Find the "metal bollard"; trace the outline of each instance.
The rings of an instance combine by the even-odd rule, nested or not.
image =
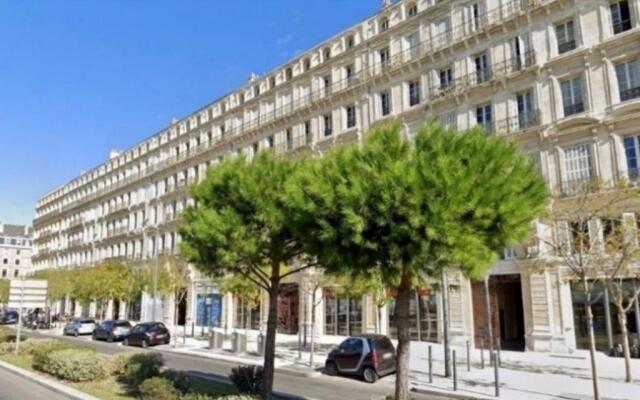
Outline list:
[[[195,322],[192,322],[191,325],[191,337],[195,337]]]
[[[500,393],[499,384],[499,369],[498,362],[495,362],[494,364],[494,368],[495,388],[495,397],[499,397]],[[494,356],[495,358],[495,353]]]
[[[214,344],[214,333],[213,331],[209,331],[209,350],[213,350],[215,345]]]
[[[428,346],[428,371],[429,383],[433,383],[432,366],[432,346]]]
[[[467,367],[467,371],[469,371],[471,370],[470,351],[470,342],[468,339],[466,342],[466,353]]]
[[[481,349],[480,347],[481,353],[481,369],[484,369],[485,367],[484,347],[484,341],[481,341]]]
[[[232,352],[234,353],[238,353],[239,351],[239,337],[238,333],[234,331],[232,334]]]
[[[501,367],[501,344],[498,340],[497,353],[497,359],[498,367]]]
[[[457,391],[457,368],[456,355],[456,351],[454,350],[452,350],[453,374],[453,390],[456,391]]]
[[[187,324],[185,323],[183,326],[183,345],[187,344],[186,343],[187,328]]]
[[[259,355],[262,356],[264,355],[264,335],[260,332],[257,338],[257,350]]]

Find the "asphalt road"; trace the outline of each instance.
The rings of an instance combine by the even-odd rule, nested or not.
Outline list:
[[[357,379],[346,377],[331,377],[327,376],[311,377],[299,377],[276,372],[274,389],[278,392],[289,395],[293,399],[344,400],[376,400],[393,393],[394,377],[384,377],[374,384],[368,384]],[[229,373],[236,363],[165,351],[160,346],[150,350],[162,353],[167,367],[177,370],[194,373],[203,376],[226,380]],[[63,337],[55,335],[46,335],[36,332],[28,332],[27,336],[42,337],[53,337],[75,343],[92,344],[98,352],[106,354],[114,354],[130,350],[119,343],[109,343],[101,341],[93,341],[88,337]],[[442,400],[449,399],[448,397],[428,396],[419,394],[415,394],[411,397],[416,400]],[[54,400],[52,397],[46,400]]]
[[[36,399],[59,400],[69,400],[69,398],[24,378],[9,371],[0,368],[0,400],[15,400]]]

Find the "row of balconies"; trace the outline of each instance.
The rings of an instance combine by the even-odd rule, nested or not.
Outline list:
[[[452,27],[448,30],[423,41],[387,60],[364,68],[348,77],[331,83],[329,87],[325,87],[312,91],[308,95],[274,109],[270,112],[262,114],[231,128],[225,135],[232,138],[249,131],[257,129],[266,124],[286,116],[300,109],[329,96],[337,94],[365,82],[369,79],[388,72],[396,67],[419,59],[428,55],[432,58],[434,53],[459,43],[480,32],[516,17],[540,5],[552,2],[556,0],[514,0],[486,12],[479,17],[474,28],[470,29],[468,23]],[[174,162],[187,158],[187,153],[181,153],[170,157],[148,168],[145,172],[141,171],[128,176],[114,185],[108,185],[97,191],[85,197],[66,204],[58,210],[54,210],[45,215],[49,216],[66,210],[81,202],[91,200],[109,191],[114,190],[151,173],[173,164]],[[204,151],[211,146],[210,142],[207,146],[199,146],[189,151],[190,156]],[[221,137],[220,142],[226,142],[225,137]],[[512,62],[511,67],[517,65]]]

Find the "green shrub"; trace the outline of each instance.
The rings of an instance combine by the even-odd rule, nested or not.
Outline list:
[[[138,389],[141,400],[179,400],[179,393],[173,386],[172,382],[165,378],[159,377],[154,377],[145,380],[141,383]]]
[[[6,354],[13,353],[15,350],[15,343],[11,342],[2,342],[4,343],[0,343],[0,355],[4,355]]]
[[[29,353],[33,355],[32,364],[33,368],[39,370],[43,370],[44,364],[46,363],[48,355],[53,352],[56,351],[69,349],[71,346],[64,342],[57,340],[47,340],[36,343],[33,347],[29,348]]]
[[[160,372],[160,368],[164,365],[163,359],[161,354],[148,352],[139,352],[131,355],[125,365],[120,376],[124,381],[134,387],[138,386],[145,380],[158,376]]]
[[[51,352],[47,354],[41,367],[43,371],[62,379],[74,382],[82,382],[98,380],[104,378],[107,374],[105,367],[107,363],[106,357],[95,353],[86,349],[65,349]]]
[[[233,368],[229,377],[240,393],[260,394],[263,380],[263,369],[259,366],[252,365],[250,366],[239,366]]]
[[[0,326],[0,343],[13,342],[15,342],[17,337],[15,331],[4,326]]]
[[[177,371],[172,369],[169,369],[161,372],[160,376],[170,381],[175,388],[182,393],[187,393],[192,385],[192,380],[189,375],[181,371]]]
[[[187,393],[180,397],[180,400],[216,400],[220,398],[218,397],[214,397],[210,395],[198,393]]]
[[[260,400],[264,399],[261,396],[257,395],[238,394],[236,395],[230,395],[222,396],[215,399],[217,400]]]

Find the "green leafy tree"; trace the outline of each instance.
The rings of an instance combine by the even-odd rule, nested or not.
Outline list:
[[[305,250],[329,271],[341,273],[379,273],[385,285],[397,291],[396,320],[398,336],[395,400],[409,399],[409,313],[410,295],[417,282],[427,276],[437,276],[447,269],[455,269],[469,276],[482,276],[496,259],[496,253],[505,246],[521,240],[529,233],[530,223],[543,209],[547,196],[545,183],[525,156],[519,154],[515,144],[487,135],[479,129],[457,133],[429,123],[418,131],[414,146],[402,137],[398,123],[375,128],[361,147],[354,146],[344,147],[300,170],[288,186],[288,194],[292,204],[296,230],[304,239]]]
[[[290,215],[285,194],[285,188],[298,163],[287,159],[278,158],[270,152],[262,152],[250,162],[241,157],[226,160],[219,165],[209,170],[207,178],[191,190],[196,205],[186,210],[183,215],[183,223],[180,229],[182,238],[181,253],[205,274],[218,278],[228,275],[243,276],[269,294],[268,316],[265,345],[263,393],[270,396],[273,387],[275,344],[278,311],[277,302],[281,282],[288,276],[314,265],[302,252],[302,246],[291,231]]]
[[[174,296],[174,325],[177,326],[179,305],[187,297],[187,289],[191,284],[191,272],[187,263],[183,258],[177,255],[172,254],[163,256],[161,262],[163,266],[160,270],[158,276],[158,289],[160,293]],[[177,346],[178,335],[174,335],[174,346]]]

